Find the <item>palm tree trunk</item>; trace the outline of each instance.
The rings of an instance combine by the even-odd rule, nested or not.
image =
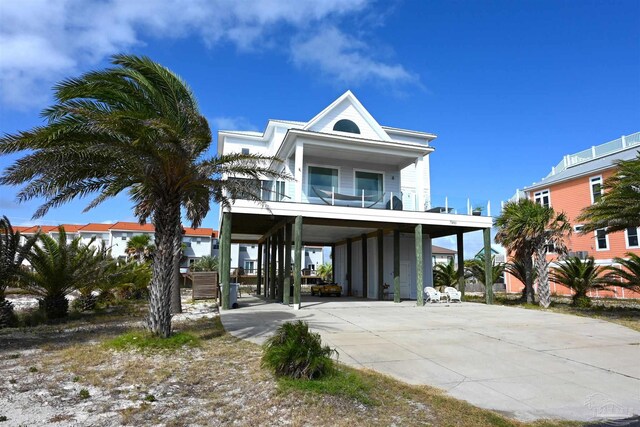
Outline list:
[[[180,269],[180,263],[181,255],[179,254],[174,257],[174,277],[172,289],[171,312],[173,314],[182,313],[181,302],[181,297],[180,284],[181,280]]]
[[[533,274],[533,260],[531,256],[529,256],[524,258],[525,272],[525,294],[526,302],[532,304],[534,303]]]
[[[180,249],[180,203],[178,197],[165,197],[164,200],[160,200],[158,204],[159,208],[154,212],[153,219],[155,230],[156,250],[152,265],[152,275],[149,304],[148,327],[153,334],[168,338],[171,332],[171,300],[174,281],[175,258]]]
[[[548,308],[550,304],[550,294],[546,256],[546,251],[544,246],[542,246],[536,250],[535,262],[538,282],[538,290],[539,304],[544,308]]]

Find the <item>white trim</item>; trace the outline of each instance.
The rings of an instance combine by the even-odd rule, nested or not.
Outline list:
[[[640,248],[640,227],[635,227],[637,232],[637,239],[639,244],[634,246],[630,246],[629,244],[628,229],[631,228],[635,228],[633,227],[627,227],[629,228],[625,228],[624,232],[625,236],[625,245],[626,249],[635,249]]]
[[[375,170],[363,169],[356,169],[354,166],[353,171],[353,191],[355,196],[360,195],[355,193],[356,189],[356,173],[359,172],[372,173],[377,174],[381,174],[382,176],[382,192],[384,195],[385,191],[385,181],[386,177],[384,171]]]
[[[599,229],[594,231],[595,245],[595,249],[600,252],[602,251],[606,251],[610,250],[609,235],[608,233],[605,233],[606,244],[606,248],[599,248],[598,245],[598,239],[597,232],[600,230],[605,230],[606,232],[606,229]]]
[[[604,193],[603,189],[604,189],[603,183],[604,181],[602,175],[595,175],[597,176],[593,176],[589,177],[589,188],[590,192],[591,202],[592,206],[595,203],[593,189],[593,181],[599,180],[600,188],[600,195],[601,199]]]
[[[549,188],[545,188],[547,189],[544,189],[534,192],[533,197],[533,201],[536,203],[538,203],[537,199],[536,201],[536,197],[539,193],[541,196],[542,199],[544,197],[543,193],[547,192],[548,201],[549,199],[548,207],[552,207],[551,197],[551,193]],[[543,202],[542,204],[541,202],[540,204],[544,206]]]
[[[578,232],[577,233],[581,232],[584,227],[584,225],[582,224],[575,224],[573,228],[574,232]],[[577,228],[580,227],[580,230]]]
[[[337,187],[334,192],[340,192],[340,180],[342,172],[341,171],[341,167],[339,166],[330,165],[314,163],[307,163],[306,167],[307,193],[307,197],[318,197],[317,195],[313,195],[311,191],[309,176],[310,178],[309,167],[316,167],[328,169],[336,170],[338,171],[337,182]]]

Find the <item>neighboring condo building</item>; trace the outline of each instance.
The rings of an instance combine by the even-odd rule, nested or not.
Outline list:
[[[584,235],[580,234],[583,225],[575,220],[584,208],[595,203],[604,195],[603,184],[606,179],[614,174],[616,170],[615,161],[634,159],[640,149],[640,131],[600,145],[591,147],[578,153],[565,156],[557,166],[553,167],[551,173],[541,180],[517,192],[516,197],[527,197],[543,205],[552,207],[557,212],[565,212],[573,228],[573,233],[565,240],[570,254],[585,259],[591,255],[599,265],[611,265],[615,257],[623,257],[629,252],[640,254],[640,227],[633,227],[621,232],[606,234],[603,229]],[[591,297],[640,298],[639,294],[617,287],[610,291],[593,292]],[[523,284],[511,276],[507,274],[507,292],[521,292]],[[558,284],[550,283],[551,292],[560,295],[572,295],[570,290]],[[556,259],[555,254],[549,253],[549,259]]]
[[[127,257],[127,245],[130,239],[137,235],[149,235],[153,245],[154,237],[154,227],[150,224],[141,225],[134,222],[117,222],[113,224],[90,223],[82,225],[74,224],[62,224],[67,235],[67,243],[80,235],[82,243],[87,244],[91,243],[95,248],[103,244],[110,249],[113,257],[122,259]],[[182,240],[184,247],[184,259],[181,266],[186,268],[204,256],[217,256],[218,232],[210,228],[191,228],[185,227]],[[17,226],[13,228],[25,235],[32,235],[38,231],[49,234],[53,238],[58,239],[58,226],[37,226],[25,227]]]

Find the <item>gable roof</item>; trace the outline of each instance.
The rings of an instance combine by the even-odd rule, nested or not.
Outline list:
[[[363,118],[381,140],[385,141],[389,141],[392,139],[388,135],[350,90],[347,91],[309,121],[303,128],[303,130],[311,130],[312,127],[336,108],[343,102],[349,102]]]
[[[217,236],[217,231],[216,231],[211,228],[196,228],[196,229],[189,227],[184,227],[184,235],[189,236],[201,236],[212,237],[216,238]]]
[[[110,227],[110,230],[127,231],[141,231],[154,232],[154,228],[153,225],[148,223],[143,225],[135,222],[117,222]]]
[[[114,224],[108,223],[107,224],[101,223],[90,223],[78,229],[80,233],[85,232],[102,232],[109,231],[109,230],[113,225]]]
[[[457,254],[457,251],[446,248],[441,247],[436,245],[432,245],[432,254],[442,254],[453,255]]]

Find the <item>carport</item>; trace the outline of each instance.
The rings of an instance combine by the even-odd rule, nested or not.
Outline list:
[[[401,288],[401,267],[411,269],[411,294],[419,305],[423,305],[423,287],[432,285],[431,238],[457,235],[459,289],[464,293],[463,246],[465,233],[483,230],[488,280],[491,281],[490,232],[492,218],[444,213],[400,211],[287,203],[270,203],[268,208],[246,201],[239,201],[221,215],[220,257],[221,281],[223,288],[222,309],[229,309],[229,295],[231,243],[258,244],[257,275],[257,293],[268,299],[289,305],[291,301],[290,288],[293,279],[293,309],[299,309],[301,302],[301,251],[304,245],[331,247],[334,280],[342,284],[345,295],[379,300],[383,299],[383,285],[387,284],[395,302],[407,295],[407,288]],[[291,259],[292,247],[294,251],[293,264]]]

